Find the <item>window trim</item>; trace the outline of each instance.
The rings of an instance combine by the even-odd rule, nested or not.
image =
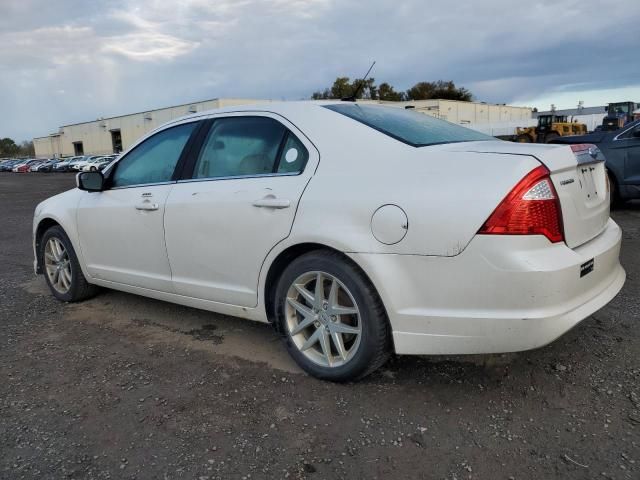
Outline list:
[[[192,153],[195,141],[203,128],[204,121],[201,119],[196,119],[191,121],[168,125],[164,128],[156,130],[144,137],[114,163],[109,168],[105,175],[106,186],[105,190],[118,190],[132,188],[146,187],[176,183],[179,178],[179,174],[184,168],[184,166]],[[170,180],[165,181],[118,186],[113,186],[113,176],[120,163],[147,141],[156,136],[173,128],[177,128],[189,124],[196,124],[183,148],[176,164]]]
[[[624,135],[631,132],[637,128],[640,129],[640,122],[632,124],[629,128],[628,128],[615,136],[613,140],[614,141],[619,141],[628,140],[636,137],[632,136],[628,137],[624,137]],[[636,122],[638,121],[633,121]]]
[[[308,165],[311,154],[308,147],[304,143],[289,127],[278,119],[268,115],[260,115],[255,112],[247,112],[247,114],[241,114],[245,112],[226,112],[234,115],[222,115],[204,120],[197,137],[192,146],[192,150],[183,167],[177,180],[178,183],[187,183],[204,181],[233,180],[255,178],[266,178],[284,176],[298,176],[304,173]],[[307,152],[307,159],[301,170],[297,172],[278,172],[276,171],[270,173],[200,178],[193,178],[193,174],[199,157],[209,133],[216,121],[235,118],[255,118],[268,119],[277,122],[284,130],[278,149],[274,166],[275,170],[279,167],[281,155],[289,135],[293,135]]]
[[[203,182],[214,181],[237,180],[242,179],[261,178],[284,177],[292,177],[301,175],[302,172],[286,172],[282,173],[277,173],[255,174],[244,175],[234,176],[216,177],[202,178],[190,178],[178,180],[177,183],[190,183]]]

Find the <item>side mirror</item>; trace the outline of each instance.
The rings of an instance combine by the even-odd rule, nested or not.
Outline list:
[[[98,171],[90,171],[88,172],[81,172],[76,175],[76,180],[77,188],[87,191],[92,192],[98,192],[103,191],[104,187],[104,178],[102,173]]]

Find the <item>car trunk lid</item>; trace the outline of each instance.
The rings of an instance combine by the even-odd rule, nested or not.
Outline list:
[[[452,150],[485,153],[495,153],[532,156],[548,168],[551,174],[551,179],[559,197],[562,212],[565,241],[570,248],[575,248],[594,238],[604,230],[610,215],[610,207],[609,192],[603,155],[597,147],[589,144],[571,145],[530,145],[499,141],[458,143]]]

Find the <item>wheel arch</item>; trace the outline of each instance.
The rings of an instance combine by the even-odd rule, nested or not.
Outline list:
[[[41,246],[41,242],[45,232],[50,228],[54,226],[59,226],[64,229],[64,227],[56,220],[50,217],[43,217],[39,222],[35,230],[34,235],[34,244],[36,263],[36,273],[41,274],[43,273],[42,269]]]
[[[305,242],[291,245],[286,248],[276,256],[269,266],[265,279],[263,292],[264,296],[264,306],[267,319],[272,324],[277,327],[278,322],[275,322],[275,306],[274,297],[278,279],[288,264],[297,258],[307,253],[314,251],[327,251],[335,253],[339,255],[348,263],[358,269],[370,284],[379,298],[385,310],[385,315],[389,321],[384,303],[377,287],[363,267],[343,252],[338,249],[324,244],[312,242]]]

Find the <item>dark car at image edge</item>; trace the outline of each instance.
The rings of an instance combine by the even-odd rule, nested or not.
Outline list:
[[[612,200],[620,202],[640,198],[640,119],[628,124],[622,128],[614,131],[598,131],[585,135],[561,137],[550,142],[556,144],[592,144],[598,147],[605,157],[605,163],[609,177]]]

